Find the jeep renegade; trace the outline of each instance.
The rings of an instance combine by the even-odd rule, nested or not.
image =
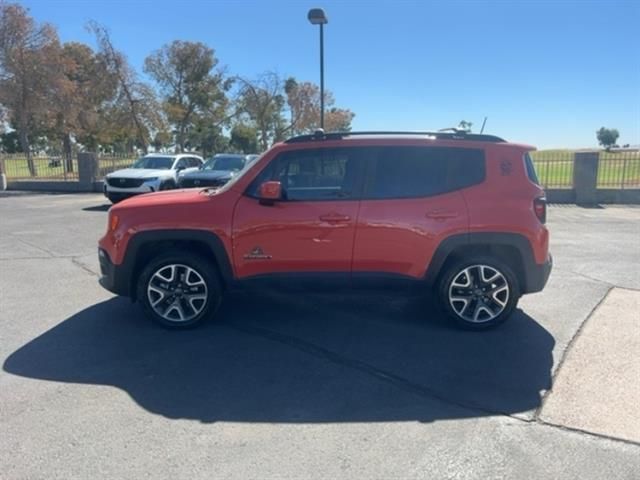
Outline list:
[[[550,273],[552,262],[548,251],[549,233],[545,226],[546,201],[528,153],[534,147],[510,143],[498,137],[454,130],[435,132],[380,132],[318,133],[295,137],[276,145],[221,188],[175,190],[139,196],[113,206],[109,211],[107,232],[98,244],[103,286],[112,292],[138,300],[149,317],[167,327],[189,327],[213,316],[226,289],[240,285],[319,286],[345,287],[349,286],[417,288],[420,292],[433,291],[442,310],[458,325],[472,329],[485,329],[501,323],[512,314],[521,295],[542,290]]]

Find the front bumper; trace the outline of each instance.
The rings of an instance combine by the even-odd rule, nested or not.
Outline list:
[[[98,252],[101,275],[99,282],[102,287],[109,291],[118,295],[129,296],[130,292],[129,277],[128,272],[124,271],[124,267],[116,265],[112,262],[107,252],[101,248],[99,248]]]
[[[547,261],[542,264],[531,265],[527,270],[527,281],[526,290],[522,293],[535,293],[543,290],[547,282],[553,267],[553,260],[551,255],[549,254]]]
[[[105,196],[121,196],[124,198],[135,195],[155,192],[160,190],[161,180],[159,179],[152,181],[146,181],[137,187],[123,188],[115,187],[111,185],[105,180],[103,184],[103,189]]]

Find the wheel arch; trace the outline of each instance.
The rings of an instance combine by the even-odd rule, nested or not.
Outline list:
[[[217,273],[223,287],[229,285],[233,280],[233,273],[230,261],[222,240],[213,232],[198,230],[155,230],[136,233],[129,241],[122,267],[127,271],[128,281],[128,293],[134,300],[136,295],[136,285],[140,274],[148,262],[160,253],[173,249],[183,249],[192,253],[196,253],[201,255],[214,263],[217,268]]]
[[[452,262],[465,258],[482,255],[497,258],[510,266],[515,273],[522,293],[527,293],[531,281],[530,276],[534,266],[536,265],[531,246],[527,238],[521,234],[501,232],[481,232],[456,235],[447,238],[438,246],[425,275],[425,281],[430,285],[435,285],[442,274]]]

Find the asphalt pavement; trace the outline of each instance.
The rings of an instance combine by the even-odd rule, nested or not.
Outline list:
[[[638,293],[640,289],[640,208],[616,206],[588,209],[571,206],[552,206],[548,213],[555,267],[545,292],[524,297],[514,318],[496,330],[480,333],[455,330],[423,299],[378,294],[300,295],[234,292],[224,300],[218,320],[191,331],[171,332],[152,325],[129,300],[115,297],[98,286],[96,243],[105,228],[107,207],[101,195],[8,195],[0,199],[0,478],[438,478],[636,478],[640,469],[640,386]]]

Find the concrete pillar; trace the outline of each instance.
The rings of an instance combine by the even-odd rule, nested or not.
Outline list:
[[[86,152],[78,153],[78,171],[80,187],[84,190],[93,191],[93,185],[98,179],[99,171],[98,158],[96,153]]]
[[[576,204],[581,205],[593,205],[597,204],[597,193],[596,189],[599,159],[599,152],[595,151],[575,152],[574,169],[574,186],[576,197]]]
[[[0,158],[0,191],[3,191],[7,189],[7,177],[6,179],[4,160],[1,156]]]

